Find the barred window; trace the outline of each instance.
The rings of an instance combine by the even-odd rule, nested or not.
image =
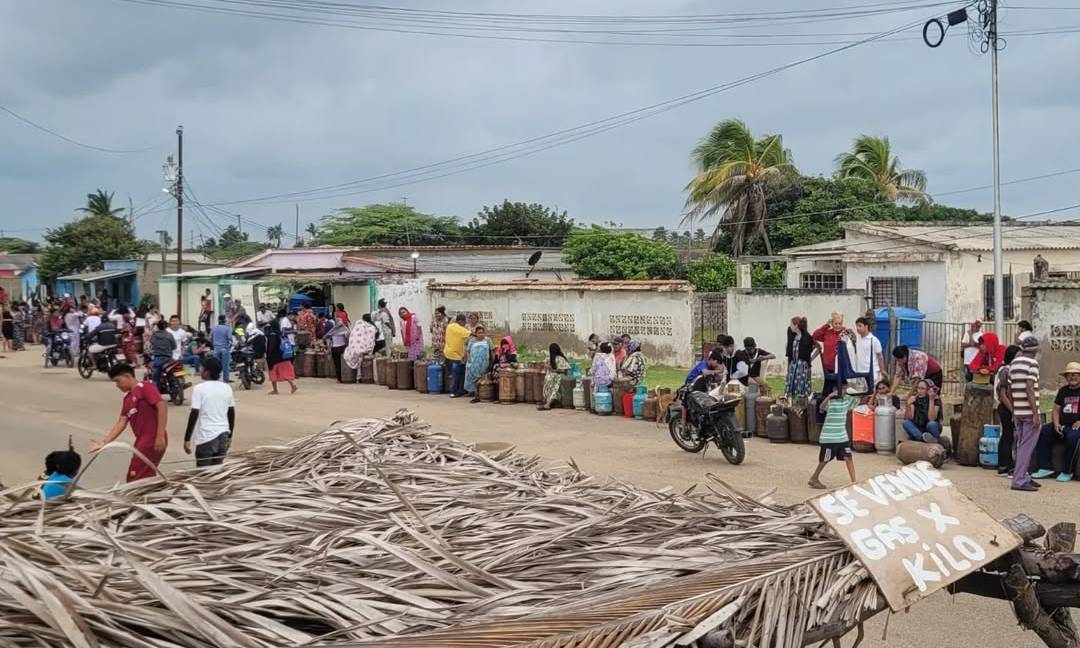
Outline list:
[[[993,275],[984,275],[984,319],[991,322],[994,318],[995,305],[994,300],[994,280]],[[1011,273],[1003,276],[1003,283],[1004,319],[1010,321],[1014,319],[1014,306],[1013,285]]]
[[[918,277],[871,277],[871,294],[874,308],[891,306],[918,309]]]
[[[843,275],[839,273],[813,272],[805,272],[800,274],[800,286],[804,289],[831,290],[836,290],[843,289]]]

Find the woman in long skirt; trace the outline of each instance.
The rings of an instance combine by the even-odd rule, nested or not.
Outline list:
[[[287,382],[290,386],[292,394],[298,390],[292,358],[284,358],[282,351],[282,334],[279,320],[274,320],[269,324],[267,336],[267,363],[269,367],[269,380],[271,384],[269,395],[278,395],[277,382]]]
[[[479,324],[474,331],[473,336],[468,343],[466,354],[466,371],[464,387],[465,392],[474,396],[471,402],[480,402],[477,392],[478,380],[490,370],[492,350],[489,341],[486,337],[485,328]]]
[[[543,402],[537,409],[544,410],[550,409],[553,402],[558,401],[562,378],[570,373],[571,367],[569,363],[558,344],[552,343],[549,347],[549,361],[543,387]]]
[[[787,333],[787,347],[785,353],[788,360],[788,368],[785,386],[785,393],[795,398],[808,399],[811,393],[811,361],[816,352],[817,347],[808,331],[806,317],[793,317],[790,322]]]
[[[636,389],[638,385],[644,382],[647,363],[646,358],[640,350],[640,342],[632,340],[625,344],[627,355],[619,368],[618,373],[619,377],[628,381],[627,389],[632,391]]]
[[[27,312],[23,303],[18,302],[14,302],[13,321],[13,339],[14,351],[20,351],[25,350],[25,346],[27,326]]]
[[[423,328],[418,317],[414,314],[404,307],[400,307],[398,312],[402,322],[401,329],[404,347],[406,347],[408,360],[416,360],[423,357],[424,351],[424,347]]]

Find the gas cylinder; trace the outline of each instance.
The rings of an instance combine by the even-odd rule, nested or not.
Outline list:
[[[592,411],[593,406],[592,399],[592,380],[588,375],[582,378],[581,382],[584,392],[585,410]]]
[[[574,409],[579,410],[586,410],[585,395],[585,391],[582,380],[578,379],[573,389],[572,398]]]
[[[989,469],[998,467],[998,454],[1001,431],[999,425],[984,424],[983,433],[979,441],[979,463],[981,467]]]
[[[867,405],[860,405],[851,410],[851,423],[852,449],[856,452],[875,452],[875,412]]]
[[[782,405],[775,403],[770,406],[769,413],[766,418],[767,437],[771,443],[787,443],[790,439],[788,425],[788,418],[784,413]]]
[[[370,355],[362,355],[359,369],[360,379],[361,383],[373,384],[375,382],[374,363],[374,358]]]
[[[308,348],[303,355],[303,376],[308,377],[317,377],[317,354],[313,348]]]
[[[537,368],[532,376],[533,380],[533,391],[534,403],[543,404],[544,398],[543,392],[544,390],[544,384],[546,377],[546,369],[542,368]]]
[[[340,361],[341,379],[344,384],[352,384],[357,382],[357,371],[349,366],[342,357]]]
[[[434,394],[442,393],[444,365],[439,362],[432,362],[426,367],[427,374],[426,378],[427,384],[427,392]]]
[[[658,417],[658,397],[655,390],[649,390],[647,397],[644,403],[644,419],[650,421],[656,421]]]
[[[522,370],[524,373],[524,388],[523,392],[524,396],[524,402],[529,403],[535,403],[536,399],[534,393],[534,381],[533,376],[536,370],[532,368],[526,368]]]
[[[796,403],[786,402],[783,405],[784,413],[788,420],[790,442],[795,443],[808,443],[808,431],[806,427],[806,422],[804,406]]]
[[[750,431],[752,434],[756,429],[756,416],[755,403],[760,394],[759,385],[755,382],[751,381],[748,385],[744,400],[745,404],[745,430]]]
[[[427,370],[428,366],[432,363],[426,360],[417,360],[414,364],[414,368],[413,383],[416,390],[421,393],[428,393]]]
[[[639,383],[632,400],[632,407],[633,417],[637,419],[644,419],[644,411],[645,403],[648,397],[648,390],[646,385],[640,385]]]
[[[476,397],[483,401],[491,401],[495,400],[495,387],[489,376],[485,375],[478,379]]]
[[[896,449],[896,456],[900,462],[906,465],[919,461],[926,461],[932,464],[936,468],[940,468],[946,460],[946,453],[944,449],[941,445],[934,443],[927,443],[919,441],[906,440],[899,443]]]
[[[328,378],[336,378],[336,373],[333,356],[328,349],[325,351],[320,353],[323,362],[322,367],[321,377]]]
[[[387,373],[388,361],[386,357],[380,355],[373,358],[373,368],[375,384],[382,386],[387,386]]]
[[[414,389],[414,361],[407,359],[397,359],[398,389],[403,390],[410,390]]]
[[[818,405],[818,401],[816,396],[812,396],[807,402],[805,414],[808,442],[812,444],[818,444],[820,437],[820,429],[818,419],[819,414],[817,409]]]
[[[611,388],[614,410],[614,414],[619,415],[623,415],[623,397],[627,392],[629,388],[629,381],[623,378],[615,378]]]
[[[398,374],[395,360],[387,359],[383,364],[385,376],[385,386],[389,389],[394,390],[398,389]]]
[[[625,392],[622,396],[622,416],[626,418],[633,418],[633,408],[634,392]]]
[[[516,401],[514,372],[511,367],[506,366],[498,368],[498,399],[500,403],[512,403]]]
[[[520,367],[513,370],[514,382],[514,390],[516,402],[525,402],[526,398],[526,370]]]
[[[878,453],[885,454],[894,454],[896,444],[896,410],[893,406],[889,397],[878,398],[878,404],[875,410],[875,448]]]
[[[577,383],[576,379],[571,375],[566,375],[561,377],[560,382],[559,403],[561,408],[568,409],[574,409],[574,389]]]
[[[600,385],[594,395],[594,402],[595,412],[599,415],[611,415],[613,411],[612,393],[609,391],[609,387],[605,385]]]
[[[313,377],[323,378],[326,373],[326,366],[328,359],[327,354],[314,349],[314,370]]]
[[[448,363],[444,363],[443,368],[443,385],[442,392],[448,394],[452,392],[453,380],[453,373],[450,369],[450,365]]]
[[[760,396],[756,399],[755,406],[755,435],[762,438],[768,437],[767,430],[767,418],[770,411],[771,407],[775,402],[773,398],[765,396]]]

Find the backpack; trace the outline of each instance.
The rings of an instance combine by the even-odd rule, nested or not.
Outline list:
[[[281,336],[280,350],[282,359],[287,360],[293,360],[295,352],[294,346],[286,335]]]

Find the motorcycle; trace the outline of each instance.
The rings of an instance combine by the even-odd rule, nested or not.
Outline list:
[[[123,356],[117,357],[117,345],[104,346],[101,351],[91,354],[89,350],[89,343],[85,336],[80,343],[80,353],[77,366],[79,375],[85,379],[91,378],[96,370],[107,375],[111,368],[123,361]]]
[[[741,398],[718,400],[701,391],[692,391],[689,386],[683,386],[677,391],[676,399],[668,409],[668,426],[672,440],[684,451],[692,453],[703,452],[711,442],[716,445],[729,463],[737,466],[744,460],[746,453],[745,442],[741,433],[735,411]],[[684,424],[681,405],[686,407],[686,420]]]
[[[62,360],[68,368],[74,367],[74,359],[70,350],[71,333],[67,331],[55,331],[46,334],[46,349],[44,355],[46,369],[50,366],[56,367]]]
[[[238,348],[233,351],[231,361],[236,368],[241,384],[245,390],[251,390],[252,384],[259,385],[264,384],[266,377],[259,363],[255,359],[255,353],[249,344]]]
[[[191,385],[187,381],[186,370],[181,360],[170,360],[161,367],[155,385],[160,393],[169,397],[171,403],[178,406],[182,405],[185,399],[184,392]],[[152,367],[148,365],[143,381],[152,381]]]

